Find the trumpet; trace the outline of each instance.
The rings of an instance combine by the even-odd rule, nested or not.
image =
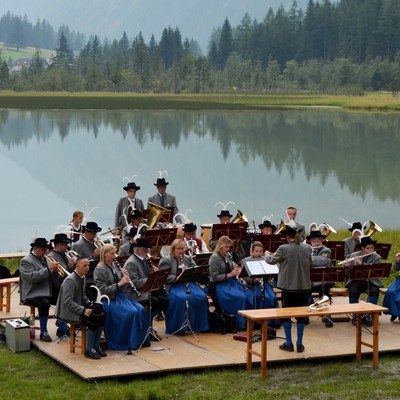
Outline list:
[[[96,238],[94,242],[93,241],[94,246],[98,249],[100,249],[106,244],[105,241],[104,241],[100,239]]]
[[[65,277],[70,275],[70,271],[69,273],[56,259],[51,256],[46,255],[45,257],[47,260],[49,262],[56,265],[55,266],[54,272],[58,274],[61,277]]]
[[[370,253],[352,257],[339,262],[338,261],[338,265],[342,265],[348,262],[351,262],[359,258],[362,258],[373,254],[377,254],[377,252],[375,251]]]

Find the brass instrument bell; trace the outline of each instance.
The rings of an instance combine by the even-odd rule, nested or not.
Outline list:
[[[366,228],[367,229],[366,234],[365,232],[364,236],[371,236],[376,232],[382,232],[382,228],[378,225],[372,221],[367,221],[363,226],[363,232]]]

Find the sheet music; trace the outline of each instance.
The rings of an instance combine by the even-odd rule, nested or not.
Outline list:
[[[265,260],[246,260],[245,262],[248,270],[249,276],[271,275],[273,275],[278,274],[279,270],[277,266],[277,265],[268,264]]]

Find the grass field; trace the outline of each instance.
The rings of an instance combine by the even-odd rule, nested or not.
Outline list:
[[[31,58],[34,56],[36,49],[31,47],[24,48],[18,49],[18,52],[16,48],[4,47],[4,43],[0,42],[0,52],[2,59],[7,62],[11,59],[13,62],[17,59],[22,58]],[[49,59],[56,52],[48,50],[40,50],[43,58]]]
[[[332,96],[320,94],[284,94],[280,93],[250,94],[233,93],[221,94],[181,94],[177,95],[169,94],[95,93],[84,92],[80,93],[40,92],[18,92],[2,91],[0,95],[0,107],[10,109],[14,108],[21,109],[171,109],[194,110],[258,110],[319,107],[324,108],[340,108],[351,111],[400,112],[400,96],[389,93],[368,93],[363,96]]]

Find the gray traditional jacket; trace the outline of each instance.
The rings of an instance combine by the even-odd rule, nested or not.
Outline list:
[[[114,227],[120,226],[124,227],[129,223],[127,214],[129,206],[131,205],[131,203],[127,196],[124,197],[119,199],[119,200],[116,207],[115,214]],[[142,211],[144,210],[144,205],[142,200],[138,198],[135,197],[134,202],[135,209]]]
[[[368,265],[376,264],[380,263],[382,258],[379,254],[375,253],[369,255],[362,258],[361,257],[362,263],[362,265]],[[350,262],[350,266],[346,267],[345,271],[347,276],[347,281],[345,285],[348,288],[353,281],[351,275],[354,266],[356,265],[355,261]],[[370,280],[369,278],[369,283],[374,285],[378,287],[383,287],[383,283],[381,282],[379,278],[371,278]],[[352,258],[358,256],[362,256],[364,253],[361,251],[356,251],[358,252],[351,253],[348,258]]]

